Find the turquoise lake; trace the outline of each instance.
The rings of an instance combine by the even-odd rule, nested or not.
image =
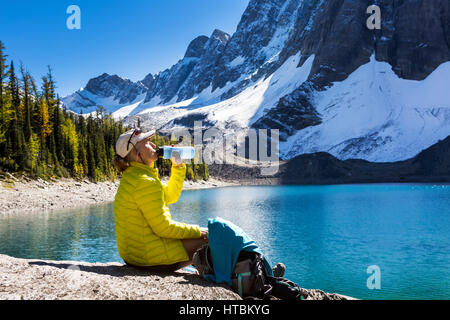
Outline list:
[[[172,216],[175,220],[207,226],[208,219],[220,216],[241,227],[261,248],[272,264],[283,262],[287,267],[285,277],[305,288],[316,288],[329,292],[335,292],[363,299],[450,299],[450,186],[425,184],[368,184],[361,185],[305,186],[250,186],[184,191],[176,204],[170,206]],[[0,216],[0,253],[20,258],[101,262],[123,262],[118,255],[115,239],[113,203],[81,209],[28,214],[15,214]],[[380,289],[369,289],[367,268],[374,265],[380,268]]]

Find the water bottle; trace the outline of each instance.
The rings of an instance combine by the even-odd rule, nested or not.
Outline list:
[[[170,159],[174,156],[172,154],[177,151],[179,155],[182,160],[189,160],[194,158],[195,154],[195,149],[194,147],[186,146],[179,146],[175,147],[169,146],[163,146],[158,148],[157,152],[159,157],[161,157],[165,159]]]

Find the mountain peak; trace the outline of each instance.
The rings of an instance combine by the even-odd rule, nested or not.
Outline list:
[[[104,91],[107,87],[120,87],[125,86],[123,85],[131,80],[126,80],[122,78],[117,75],[110,75],[107,73],[103,73],[103,74],[97,77],[90,79],[87,84],[85,89],[91,92],[92,93],[96,93],[100,91]]]
[[[210,39],[206,36],[203,35],[198,37],[191,41],[186,51],[184,58],[200,58],[203,53],[204,53],[204,49],[206,42]]]
[[[139,82],[142,83],[145,87],[150,88],[154,81],[155,78],[150,72],[144,79]]]
[[[213,39],[217,39],[220,41],[224,43],[226,43],[230,40],[231,36],[227,33],[221,30],[217,29],[215,29],[212,34],[211,37]]]

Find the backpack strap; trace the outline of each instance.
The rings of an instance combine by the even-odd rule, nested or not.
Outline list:
[[[209,257],[208,253],[209,253],[210,248],[208,244],[206,244],[206,247],[204,251],[205,256],[204,258],[206,262],[205,262],[208,268],[207,270],[212,271],[214,270],[210,263]]]

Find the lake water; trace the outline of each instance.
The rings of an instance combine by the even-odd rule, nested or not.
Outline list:
[[[189,191],[183,192],[178,203],[170,206],[173,218],[180,221],[206,226],[209,218],[220,216],[240,226],[256,241],[273,265],[280,261],[287,266],[285,277],[306,288],[318,288],[328,292],[335,292],[363,299],[450,299],[450,185],[386,184],[366,185],[312,186],[248,186]],[[0,253],[22,258],[100,262],[123,262],[118,255],[115,239],[113,204],[76,210],[24,215],[17,214],[0,217]],[[380,289],[368,289],[367,280],[373,273],[367,274],[367,267],[376,265],[380,270]]]

